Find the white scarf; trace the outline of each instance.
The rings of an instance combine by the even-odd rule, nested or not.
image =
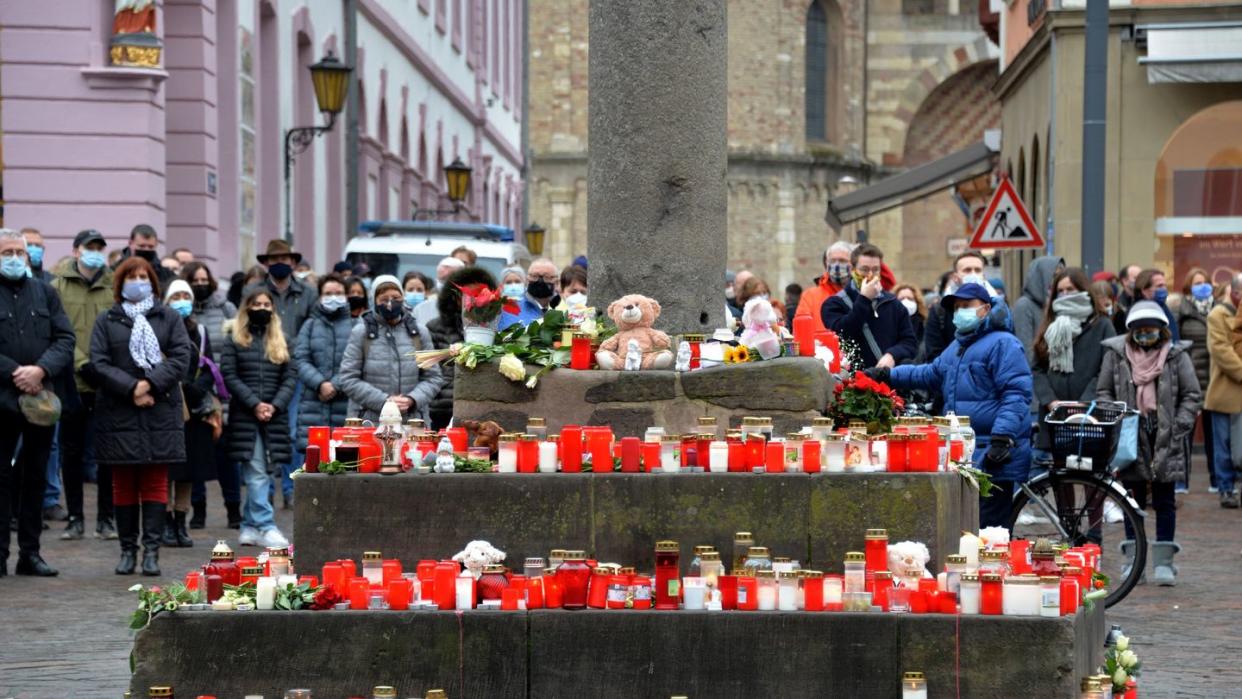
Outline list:
[[[131,357],[140,368],[147,370],[161,363],[163,359],[158,340],[145,315],[154,306],[155,300],[153,295],[148,295],[145,299],[136,303],[125,301],[121,305],[123,312],[133,321],[133,327],[129,341],[129,349]]]
[[[1055,299],[1051,304],[1056,317],[1045,331],[1044,338],[1048,348],[1050,370],[1065,373],[1072,373],[1074,369],[1073,344],[1076,337],[1081,334],[1084,322],[1093,312],[1093,304],[1087,292],[1076,292]]]

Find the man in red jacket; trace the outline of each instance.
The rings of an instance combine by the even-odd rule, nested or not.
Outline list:
[[[825,273],[816,279],[814,286],[803,291],[794,316],[807,315],[812,318],[814,332],[820,332],[826,330],[821,318],[821,307],[826,300],[840,292],[848,284],[853,268],[850,262],[852,252],[857,245],[843,240],[838,240],[828,247],[823,256]],[[883,290],[890,291],[896,284],[895,274],[882,262],[880,278]]]

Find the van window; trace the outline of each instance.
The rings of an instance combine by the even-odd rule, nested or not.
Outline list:
[[[418,254],[367,252],[352,252],[347,255],[347,260],[352,264],[366,263],[371,271],[372,278],[382,274],[389,274],[401,279],[408,271],[418,271],[436,280],[436,268],[443,256]],[[508,265],[504,259],[492,257],[479,257],[476,265],[490,271],[499,281],[501,271]]]

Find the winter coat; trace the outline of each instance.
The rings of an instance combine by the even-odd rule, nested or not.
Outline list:
[[[953,340],[956,331],[952,321],[952,314],[945,311],[941,305],[937,304],[928,309],[928,315],[922,336],[924,361],[930,362],[935,360]]]
[[[1046,362],[1038,363],[1033,370],[1033,388],[1041,425],[1047,413],[1047,406],[1054,401],[1072,401],[1089,402],[1095,399],[1097,392],[1097,381],[1103,359],[1102,341],[1116,336],[1110,317],[1100,316],[1094,318],[1073,341],[1073,372],[1067,373],[1051,370]],[[1036,447],[1046,450],[1051,448],[1050,431],[1042,428],[1036,438]]]
[[[1188,351],[1190,342],[1172,344],[1161,374],[1157,379],[1157,410],[1155,418],[1158,425],[1154,444],[1148,443],[1147,430],[1139,429],[1140,459],[1119,473],[1122,480],[1143,480],[1167,483],[1185,480],[1190,456],[1187,452],[1188,438],[1194,430],[1196,419],[1202,407],[1202,395]],[[1105,352],[1098,385],[1097,400],[1124,401],[1131,409],[1137,405],[1136,388],[1132,378],[1130,364],[1125,355],[1127,336],[1118,336],[1103,342]]]
[[[90,342],[97,318],[114,305],[113,288],[113,271],[105,265],[92,281],[81,275],[76,258],[67,258],[56,267],[56,278],[50,283],[58,294],[75,331],[76,338],[73,367],[77,389],[80,393],[93,392],[94,388],[78,373],[90,360]]]
[[[832,296],[841,291],[841,287],[837,286],[828,279],[829,275],[825,274],[814,280],[814,284],[804,290],[800,298],[794,316],[807,315],[813,319],[813,331],[818,332],[826,330],[821,313],[821,309],[825,301]],[[792,320],[789,325],[792,327]]]
[[[68,380],[72,372],[75,340],[74,330],[58,296],[48,284],[32,277],[15,281],[0,277],[0,413],[20,414],[18,400],[22,392],[14,385],[12,373],[21,366],[36,365],[45,371],[44,386],[54,391],[63,402],[70,396],[76,400],[72,381]],[[7,468],[9,464],[0,464],[0,468]]]
[[[341,388],[350,398],[349,415],[376,422],[388,395],[407,395],[414,399],[414,409],[402,419],[416,417],[429,421],[429,404],[444,384],[444,377],[438,366],[420,371],[414,355],[415,350],[432,349],[432,340],[426,326],[422,326],[407,312],[395,327],[382,321],[372,312],[366,312],[353,330],[340,368]]]
[[[201,355],[214,360],[211,342],[204,329],[195,323],[183,321],[191,349],[190,362],[181,382],[182,390],[190,418],[185,424],[186,462],[171,466],[167,477],[174,481],[210,481],[216,478],[216,459],[211,425],[204,421],[212,414],[214,406],[215,384],[213,375],[207,368],[199,366]],[[204,349],[200,355],[200,346]]]
[[[968,416],[976,434],[975,467],[989,472],[995,481],[1026,482],[1031,460],[1031,429],[1029,409],[1033,391],[1031,373],[1021,344],[1013,334],[1010,311],[998,297],[988,316],[972,334],[957,337],[936,360],[929,364],[897,366],[891,370],[890,383],[897,390],[938,389],[943,393],[944,410]],[[1009,461],[998,467],[987,464],[985,458],[993,436],[1007,436],[1014,440]]]
[[[919,351],[908,313],[903,305],[890,292],[883,292],[873,301],[859,293],[852,282],[843,291],[827,299],[821,309],[821,318],[825,326],[842,337],[851,341],[858,347],[863,367],[873,367],[879,359],[872,350],[863,332],[864,325],[869,327],[882,353],[889,353],[897,363],[914,359]]]
[[[1207,312],[1200,311],[1191,297],[1187,296],[1182,298],[1176,314],[1181,340],[1191,342],[1189,354],[1202,390],[1207,391],[1209,387],[1210,371],[1210,357],[1208,346],[1207,316],[1211,309]]]
[[[183,397],[180,384],[189,370],[192,352],[182,317],[168,306],[158,303],[144,314],[158,341],[164,360],[150,369],[144,370],[135,363],[130,353],[129,344],[134,324],[118,303],[98,318],[91,337],[90,356],[92,371],[98,382],[94,416],[95,422],[94,450],[97,463],[112,465],[165,465],[183,463],[186,459]],[[142,378],[150,383],[155,405],[141,409],[133,404],[133,392]]]
[[[202,302],[195,302],[191,317],[200,327],[206,330],[211,345],[218,351],[223,347],[227,340],[224,328],[226,322],[234,318],[237,314],[237,308],[218,292]]]
[[[907,363],[920,363],[924,357],[923,351],[925,330],[926,323],[925,318],[917,313],[909,316],[916,344],[917,350],[915,357],[911,360],[907,360]]]
[[[292,453],[287,413],[296,383],[297,376],[291,360],[277,365],[267,358],[264,350],[266,330],[252,331],[250,347],[240,347],[233,335],[233,323],[226,326],[226,341],[221,353],[221,368],[230,396],[230,423],[227,438],[228,456],[236,462],[249,463],[253,457],[256,440],[262,438],[268,459],[267,467],[270,471],[291,461]],[[264,401],[276,407],[274,414],[268,423],[260,423],[254,415],[254,408]]]
[[[1210,379],[1206,390],[1205,409],[1230,414],[1242,413],[1242,344],[1240,338],[1242,318],[1231,304],[1219,303],[1207,316],[1207,341],[1210,357]]]
[[[1058,268],[1064,266],[1063,258],[1055,256],[1045,256],[1034,259],[1029,265],[1021,296],[1014,305],[1013,314],[1014,333],[1023,345],[1029,366],[1034,366],[1034,345],[1041,325],[1053,278]]]
[[[291,275],[289,285],[282,294],[270,279],[266,278],[245,288],[243,292],[243,299],[255,290],[264,289],[271,294],[274,307],[274,314],[280,318],[286,342],[293,343],[298,336],[301,326],[309,316],[311,310],[316,304],[318,295],[316,290]]]
[[[455,343],[464,342],[464,334],[460,311],[453,312],[457,307],[447,295],[442,295],[444,301],[440,303],[440,315],[427,325],[433,348],[444,349]],[[430,404],[430,412],[441,416],[453,413],[453,387],[455,367],[451,361],[441,365],[441,370],[445,383]]]
[[[294,358],[299,380],[304,388],[298,407],[297,430],[297,448],[299,453],[304,453],[308,440],[308,429],[313,426],[341,427],[348,414],[349,399],[341,387],[340,369],[355,320],[351,317],[348,306],[329,315],[320,304],[316,304],[298,336]],[[327,403],[318,398],[319,386],[327,380],[337,388],[337,396]]]

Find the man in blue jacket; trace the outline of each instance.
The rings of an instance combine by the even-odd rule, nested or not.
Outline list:
[[[820,312],[824,326],[855,345],[859,349],[860,363],[855,369],[876,368],[890,369],[904,360],[913,360],[918,352],[918,343],[906,309],[894,295],[882,289],[883,252],[872,244],[861,244],[851,252],[852,278],[846,287],[823,303]]]
[[[869,374],[899,390],[938,389],[944,394],[944,411],[969,416],[976,434],[975,467],[988,472],[995,486],[989,497],[980,499],[980,526],[1008,526],[1014,485],[1027,480],[1031,459],[1031,428],[1029,412],[1033,389],[1032,376],[1022,344],[1014,334],[1009,310],[1000,297],[990,297],[987,290],[979,284],[967,283],[940,302],[952,319],[956,330],[955,339],[935,361],[929,364],[870,370]]]

